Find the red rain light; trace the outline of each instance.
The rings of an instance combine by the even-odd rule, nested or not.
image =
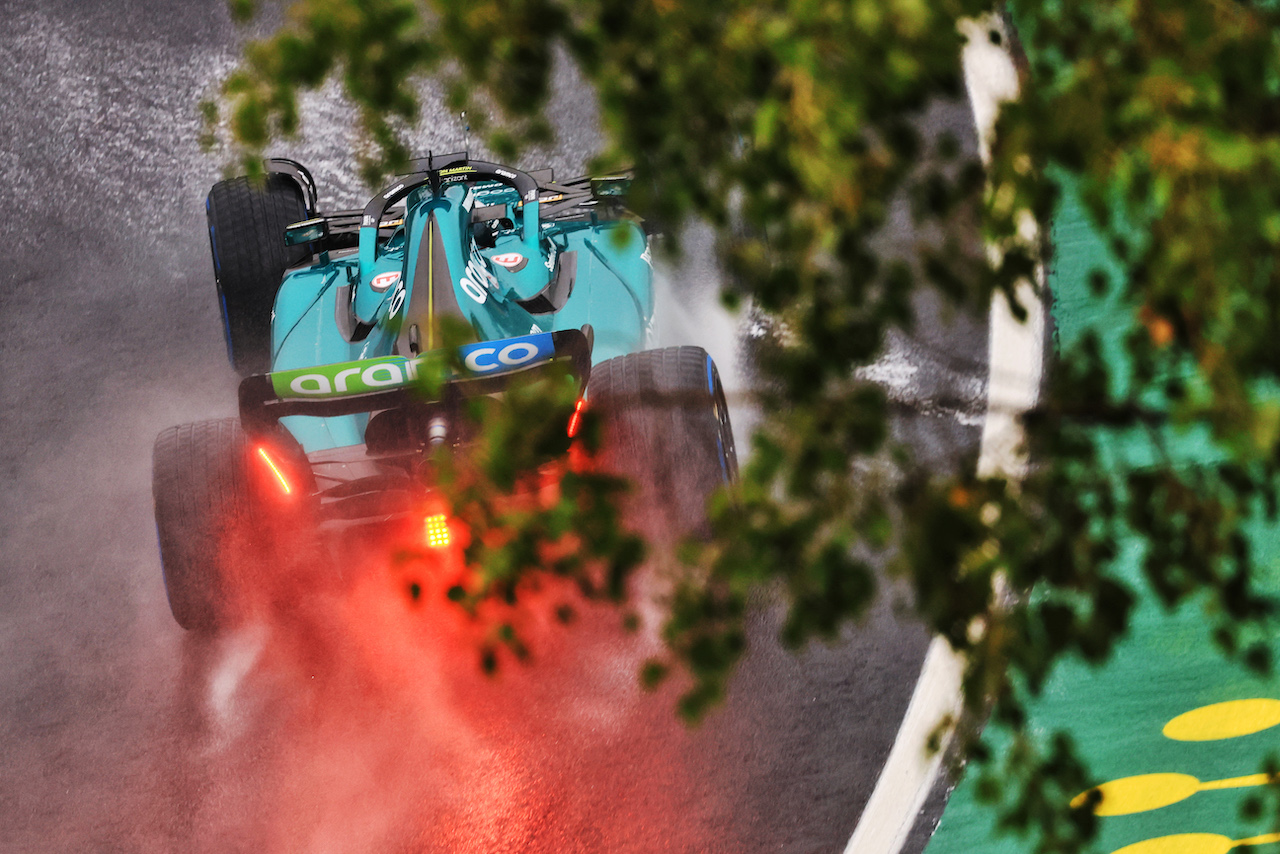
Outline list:
[[[567,433],[569,438],[575,438],[581,423],[581,413],[585,406],[586,400],[580,397],[576,402],[574,411],[569,420]]]
[[[292,493],[292,488],[288,480],[267,451],[265,447],[259,446],[257,449],[257,453],[276,478],[285,494],[288,495]]]
[[[424,536],[428,546],[434,548],[444,548],[449,547],[451,540],[447,514],[440,513],[426,516],[424,522]]]

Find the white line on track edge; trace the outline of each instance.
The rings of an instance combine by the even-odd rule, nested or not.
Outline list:
[[[904,719],[874,790],[845,849],[845,854],[896,854],[902,849],[940,769],[950,730],[932,755],[927,748],[928,738],[945,719],[955,720],[961,711],[964,662],[940,636],[931,642]],[[993,296],[989,318],[989,366],[987,414],[983,426],[977,470],[982,477],[1004,474],[1016,479],[1025,471],[1024,438],[1018,416],[1035,405],[1040,391],[1044,340],[1044,310],[1035,288],[1027,281],[1017,288],[1017,297],[1028,313],[1027,322],[1016,321],[1003,294]],[[981,158],[989,164],[994,127],[1000,104],[1018,97],[1018,73],[1008,47],[1011,41],[999,16],[993,13],[981,18],[961,21],[960,30],[968,39],[961,58],[977,131]],[[1037,240],[1036,227],[1029,214],[1019,229],[1022,240]],[[988,36],[993,30],[1001,35],[998,46]],[[1043,269],[1036,272],[1043,285]]]

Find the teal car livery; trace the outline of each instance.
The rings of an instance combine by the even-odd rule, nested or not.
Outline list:
[[[641,223],[621,205],[626,178],[581,178],[558,184],[549,171],[529,172],[473,159],[464,153],[422,158],[360,210],[319,213],[315,181],[301,163],[270,159],[265,182],[239,178],[214,185],[206,206],[219,302],[231,364],[241,375],[238,418],[171,427],[158,436],[153,461],[153,489],[163,571],[173,615],[184,628],[217,629],[243,615],[233,587],[243,586],[243,564],[257,562],[259,577],[276,572],[297,532],[376,524],[418,513],[431,489],[422,469],[425,452],[443,444],[465,453],[466,439],[455,431],[450,405],[461,394],[500,394],[512,379],[560,364],[576,378],[583,398],[600,411],[607,437],[617,435],[612,467],[646,488],[655,455],[692,455],[653,497],[686,519],[701,517],[707,495],[737,471],[724,393],[712,359],[697,346],[645,351],[654,309],[649,239]],[[419,369],[444,355],[455,368],[434,399],[424,399]],[[470,329],[471,342],[444,353],[449,330]],[[271,493],[289,494],[287,507]]]

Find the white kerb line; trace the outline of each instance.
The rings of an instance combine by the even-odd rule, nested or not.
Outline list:
[[[903,846],[936,779],[953,729],[946,728],[935,753],[928,750],[929,738],[943,721],[956,721],[961,713],[964,660],[939,636],[931,642],[904,719],[877,784],[846,847],[845,854],[896,854]],[[1024,323],[1015,318],[1003,293],[993,295],[989,316],[989,365],[987,414],[983,426],[977,472],[981,478],[1002,475],[1017,479],[1026,471],[1025,439],[1019,417],[1037,403],[1041,382],[1044,335],[1043,308],[1035,286],[1024,280],[1014,290],[1028,317]],[[989,167],[995,124],[1001,103],[1016,99],[1019,89],[1018,71],[1008,47],[1010,40],[1000,16],[994,13],[960,22],[960,31],[967,37],[962,62],[983,163]],[[1036,223],[1028,213],[1019,223],[1019,240],[1034,246],[1038,236]],[[998,258],[999,247],[988,246],[988,252]],[[1037,268],[1037,278],[1043,283],[1043,269]],[[998,33],[998,45],[990,36]]]

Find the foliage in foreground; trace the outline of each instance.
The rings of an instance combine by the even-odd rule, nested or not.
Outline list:
[[[674,594],[668,649],[696,678],[686,708],[696,716],[718,698],[743,645],[747,597],[763,584],[784,589],[789,609],[782,638],[792,646],[831,637],[865,610],[877,587],[873,566],[887,559],[914,587],[919,615],[968,657],[966,702],[1016,732],[1027,704],[1063,654],[1101,663],[1125,631],[1137,594],[1117,571],[1123,541],[1137,539],[1145,582],[1167,606],[1198,601],[1217,646],[1259,668],[1271,665],[1266,629],[1274,606],[1251,585],[1255,559],[1241,528],[1246,518],[1276,515],[1275,472],[1280,446],[1280,313],[1280,62],[1280,14],[1274,4],[1203,0],[1007,4],[1026,48],[1022,97],[1002,110],[992,164],[985,171],[957,138],[922,139],[913,120],[932,100],[964,97],[958,20],[990,11],[978,0],[678,3],[667,0],[295,0],[280,31],[251,45],[221,94],[231,138],[251,163],[272,139],[298,131],[297,94],[334,77],[360,111],[372,148],[364,164],[369,178],[393,170],[407,155],[398,133],[418,116],[420,83],[429,75],[446,79],[451,107],[487,117],[488,144],[499,157],[550,135],[542,112],[555,62],[571,61],[596,91],[607,142],[599,168],[633,167],[636,211],[668,224],[698,217],[717,227],[731,279],[724,296],[783,319],[784,337],[761,354],[761,423],[736,501],[716,504],[717,536],[699,555],[704,571]],[[1119,350],[1090,334],[1065,342],[1040,407],[1026,418],[1035,465],[1021,481],[924,471],[888,441],[886,400],[856,373],[876,356],[890,327],[911,327],[913,292],[929,287],[958,307],[973,307],[1033,276],[1042,251],[1016,235],[1024,211],[1046,224],[1065,186],[1077,188],[1120,263],[1092,277],[1099,294],[1115,288],[1136,309]],[[1038,850],[1072,850],[1093,831],[1089,817],[1061,806],[1088,783],[1067,742],[1019,736],[982,785],[1010,828],[1038,827]],[[933,236],[902,256],[881,252],[874,238],[903,199]],[[1179,444],[1194,429],[1211,439],[1217,455],[1189,462]],[[1002,41],[1011,30],[989,18],[976,37]],[[1121,440],[1147,449],[1127,457],[1114,451]],[[252,0],[234,0],[232,8],[249,17]]]

